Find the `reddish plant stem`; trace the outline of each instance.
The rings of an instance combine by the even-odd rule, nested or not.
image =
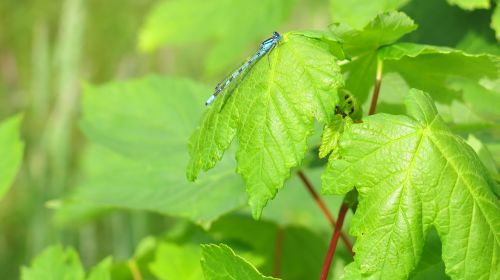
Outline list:
[[[337,224],[336,224],[334,232],[331,239],[327,254],[324,261],[322,271],[320,278],[320,280],[325,280],[327,279],[330,268],[334,253],[335,252],[338,241],[338,239],[342,231],[341,231],[345,216],[349,208],[349,207],[346,203],[342,203],[342,204],[339,211],[338,220]]]
[[[306,176],[302,171],[298,171],[297,173],[299,177],[310,194],[311,195],[322,212],[334,229],[336,227],[336,223],[335,220],[323,201],[313,187],[311,183]],[[352,246],[348,238],[344,232],[340,232],[340,236],[345,246],[349,253],[353,256],[354,254],[352,250]]]
[[[283,251],[283,238],[284,232],[283,228],[279,227],[278,228],[276,233],[276,237],[275,252],[274,259],[273,276],[277,278],[280,278],[281,274],[281,263]]]
[[[370,107],[368,114],[369,115],[371,115],[375,113],[376,108],[378,100],[379,93],[381,84],[383,68],[383,64],[382,60],[377,60],[377,66],[375,83]]]

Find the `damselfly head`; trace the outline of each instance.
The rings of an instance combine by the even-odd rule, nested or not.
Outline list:
[[[273,33],[273,37],[279,40],[280,38],[281,40],[281,36],[278,32],[274,31]]]

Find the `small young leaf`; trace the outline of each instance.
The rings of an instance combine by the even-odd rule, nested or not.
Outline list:
[[[22,159],[24,143],[20,140],[19,131],[22,118],[19,114],[0,123],[0,195],[0,199],[5,195],[16,175],[20,167]]]
[[[244,279],[251,280],[275,279],[277,278],[263,276],[255,267],[239,256],[235,254],[231,248],[223,244],[218,245],[208,244],[206,245],[202,245],[202,257],[201,262],[204,275],[206,280]]]
[[[335,115],[331,122],[325,126],[322,137],[321,142],[319,153],[319,157],[322,158],[326,157],[328,154],[332,153],[332,156],[336,156],[338,149],[338,143],[344,128],[345,122],[341,115]]]
[[[189,149],[191,157],[187,172],[189,180],[195,180],[199,172],[213,167],[236,136],[239,145],[236,157],[238,164],[237,172],[245,179],[249,202],[255,218],[259,217],[268,200],[272,199],[290,174],[290,169],[298,165],[304,157],[307,147],[306,138],[312,133],[314,118],[323,122],[328,122],[334,113],[338,98],[336,89],[343,83],[339,68],[326,43],[301,35],[285,34],[280,44],[269,55],[269,60],[265,57],[258,62],[233,92],[226,92],[215,101],[206,111],[200,125],[189,140]]]
[[[344,131],[340,146],[340,159],[331,160],[323,177],[323,192],[329,194],[344,194],[355,186],[359,193],[359,205],[352,222],[351,233],[358,237],[355,247],[355,263],[349,266],[349,274],[359,270],[360,275],[384,279],[406,279],[419,262],[425,238],[431,227],[435,227],[443,245],[443,259],[446,266],[446,272],[450,277],[462,279],[493,278],[499,273],[500,261],[500,202],[493,192],[494,183],[474,151],[460,138],[452,134],[438,114],[428,95],[413,89],[405,100],[409,116],[378,114],[366,118],[362,124],[356,124]]]

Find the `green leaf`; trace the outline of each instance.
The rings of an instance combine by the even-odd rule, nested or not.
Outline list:
[[[494,126],[494,120],[490,119],[491,113],[495,114],[497,110],[490,109],[500,106],[497,101],[500,91],[498,87],[498,80],[500,76],[500,65],[498,56],[481,54],[471,55],[460,51],[447,48],[407,43],[390,44],[416,27],[412,20],[402,13],[393,12],[380,15],[362,30],[354,30],[341,25],[335,26],[332,31],[335,37],[343,43],[347,55],[354,57],[341,69],[347,75],[345,88],[351,92],[364,106],[365,110],[369,107],[368,97],[374,85],[377,63],[381,64],[383,71],[382,87],[380,93],[382,100],[385,94],[390,94],[392,87],[384,86],[387,75],[400,75],[406,87],[420,88],[432,93],[434,98],[442,104],[449,106],[446,121],[471,127],[486,126]],[[379,109],[385,109],[382,105]]]
[[[241,51],[253,43],[260,40],[283,22],[289,15],[294,0],[283,0],[263,1],[256,4],[252,1],[238,0],[214,0],[210,1],[198,0],[176,0],[172,1],[160,1],[148,16],[139,36],[139,46],[144,51],[151,51],[157,49],[163,45],[200,43],[215,39],[216,43],[209,51],[206,64],[210,72],[219,71],[228,67],[241,55]]]
[[[156,249],[155,261],[150,264],[150,268],[154,275],[160,279],[164,279],[168,280],[173,279],[194,280],[203,279],[203,276],[199,261],[201,254],[199,246],[190,244],[177,245],[173,243],[161,242]]]
[[[107,257],[93,268],[90,272],[88,278],[87,276],[87,280],[111,280],[111,269],[112,259],[111,257]]]
[[[497,5],[493,12],[493,13],[491,21],[491,28],[493,28],[495,32],[497,40],[500,41],[500,5]]]
[[[83,168],[86,174],[73,199],[98,205],[150,210],[169,215],[185,217],[202,224],[207,224],[221,215],[244,205],[246,201],[241,180],[234,172],[234,163],[230,160],[224,160],[219,167],[201,178],[196,184],[189,183],[184,176],[188,155],[186,144],[189,136],[201,114],[203,103],[210,90],[189,80],[151,76],[146,78],[124,82],[118,82],[98,87],[87,86],[84,94],[82,127],[86,135],[98,145],[92,145],[85,154]]]
[[[381,47],[393,43],[406,34],[418,28],[414,21],[402,12],[389,12],[380,14],[362,29],[357,30],[342,24],[332,27],[332,31],[333,37],[343,43],[346,54],[352,58],[349,62],[342,67],[342,71],[347,74],[345,88],[351,92],[361,103],[365,102],[368,98],[369,93],[375,79],[377,59],[377,50]]]
[[[419,262],[425,239],[431,227],[435,227],[443,245],[442,257],[446,266],[446,272],[450,277],[459,279],[492,278],[499,274],[500,260],[500,203],[493,193],[494,183],[474,151],[460,138],[452,134],[438,114],[428,95],[420,91],[412,90],[405,100],[409,116],[378,114],[364,119],[362,124],[354,124],[344,131],[340,146],[340,159],[330,161],[323,177],[323,192],[327,194],[345,194],[355,186],[359,193],[359,205],[351,225],[351,233],[358,238],[355,247],[355,263],[350,265],[349,272],[359,270],[362,276],[383,279],[406,279]]]
[[[454,47],[468,32],[478,32],[489,41],[491,37],[487,29],[490,22],[489,11],[477,11],[473,12],[462,10],[458,7],[449,5],[446,1],[423,0],[412,1],[402,9],[419,24],[419,29],[408,36],[405,39],[412,42]]]
[[[277,278],[263,276],[257,269],[241,257],[235,254],[231,248],[223,244],[218,245],[210,244],[202,245],[202,255],[201,262],[204,275],[206,280],[241,279],[255,280],[260,279],[275,279]]]
[[[0,199],[5,195],[13,181],[20,167],[23,154],[24,144],[20,139],[19,131],[22,118],[21,115],[17,115],[6,120],[0,123],[0,195]]]
[[[448,114],[442,114],[446,121],[473,128],[480,126],[495,126],[495,119],[499,118],[496,108],[500,106],[499,101],[500,92],[498,80],[500,76],[500,60],[498,56],[482,54],[474,55],[448,48],[408,43],[396,43],[362,55],[343,66],[343,71],[347,73],[346,88],[358,98],[364,104],[365,110],[369,106],[368,97],[375,81],[377,63],[381,64],[383,70],[382,85],[380,92],[381,100],[397,104],[402,96],[397,97],[392,101],[383,96],[402,91],[396,91],[390,86],[386,86],[385,82],[396,75],[408,87],[420,88],[432,93],[433,98],[439,102],[440,110],[447,110]],[[379,110],[387,107],[381,106]],[[449,108],[441,108],[445,105]]]
[[[238,143],[238,150],[236,156],[238,164],[237,171],[245,180],[250,205],[255,218],[259,217],[268,200],[272,199],[290,173],[291,168],[299,165],[305,154],[307,147],[306,139],[313,131],[314,118],[320,121],[329,121],[333,115],[338,99],[336,90],[343,82],[335,57],[330,54],[328,45],[318,40],[299,35],[285,34],[280,45],[269,54],[269,63],[265,57],[256,64],[233,92],[228,92],[216,99],[215,103],[207,109],[199,126],[189,141],[189,149],[191,157],[187,172],[189,180],[195,180],[199,172],[213,167],[236,136]]]
[[[330,0],[330,9],[333,21],[338,22],[345,23],[355,28],[362,28],[376,16],[381,13],[396,10],[410,1],[408,0],[380,0],[376,1],[356,0],[347,1],[337,0]]]
[[[448,4],[455,5],[461,8],[466,10],[483,9],[488,9],[490,6],[490,0],[447,0]]]
[[[425,280],[429,279],[438,280],[442,279],[444,280],[451,278],[445,274],[445,266],[443,261],[441,257],[442,251],[442,245],[435,229],[431,229],[427,236],[420,261],[415,270],[413,270],[409,279],[414,280]]]
[[[47,248],[33,260],[30,267],[22,267],[21,272],[21,279],[26,280],[58,280],[62,279],[71,280],[79,280],[84,279],[84,272],[78,255],[75,250],[71,248],[65,250],[61,245],[56,245]]]
[[[500,198],[500,174],[498,171],[496,163],[494,158],[488,147],[472,134],[469,134],[467,142],[474,150],[483,164],[497,183],[494,186],[493,190],[496,195]]]
[[[47,248],[38,255],[32,262],[30,267],[21,267],[21,280],[58,280],[62,279],[67,280],[81,280],[85,279],[90,280],[107,280],[111,279],[110,269],[112,261],[111,257],[106,258],[97,265],[92,268],[87,278],[84,277],[85,274],[77,252],[72,248],[65,249],[60,245],[55,245]]]
[[[492,54],[498,56],[500,55],[500,46],[497,42],[488,40],[485,36],[473,31],[469,31],[460,41],[456,46],[456,48],[464,51],[471,54],[482,54],[487,53]]]
[[[341,115],[335,115],[331,122],[325,126],[323,134],[321,141],[321,145],[319,151],[319,158],[323,158],[332,153],[332,156],[336,156],[338,152],[338,144],[342,135],[344,127],[344,121]]]
[[[497,79],[500,79],[500,57],[486,54],[476,55],[469,54],[448,48],[408,43],[399,43],[381,49],[379,53],[379,59],[384,60],[384,72],[396,72],[400,73],[410,86],[414,87],[418,85],[425,89],[431,90],[445,96],[448,94],[453,96],[456,95],[456,91],[449,88],[449,82],[451,78],[459,78],[471,81],[482,86],[487,90],[498,91]],[[417,71],[418,75],[414,74],[409,71]]]
[[[415,30],[417,26],[412,19],[402,12],[397,12],[393,11],[393,12],[379,14],[362,29],[353,28],[346,24],[340,23],[342,24],[333,25],[331,28],[332,35],[338,39],[343,45],[345,52],[351,56],[355,56],[375,50],[382,46],[387,45],[396,41],[403,36]]]

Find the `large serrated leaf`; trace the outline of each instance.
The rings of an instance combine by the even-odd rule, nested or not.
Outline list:
[[[73,197],[76,202],[80,201],[102,207],[117,207],[155,211],[163,214],[184,217],[198,223],[206,225],[221,215],[244,205],[246,201],[241,179],[233,172],[234,164],[231,159],[224,160],[218,168],[207,174],[194,184],[187,181],[185,177],[185,166],[188,160],[186,143],[201,114],[201,107],[208,89],[200,84],[185,79],[151,76],[140,79],[113,83],[101,86],[87,86],[84,96],[82,126],[86,135],[95,143],[86,151],[83,163],[84,177]]]
[[[337,89],[343,82],[335,57],[329,52],[329,45],[318,40],[295,34],[286,34],[279,45],[269,55],[269,60],[265,57],[258,62],[233,92],[224,92],[205,113],[200,125],[189,140],[189,149],[191,157],[187,172],[189,179],[195,180],[200,171],[212,168],[221,157],[236,135],[238,142],[237,160],[238,164],[237,172],[245,179],[248,194],[254,217],[259,217],[268,200],[272,199],[290,173],[291,168],[299,165],[305,154],[307,147],[306,139],[312,132],[314,119],[321,121],[329,121],[334,113],[338,100]]]
[[[393,100],[384,99],[385,95],[390,93],[392,89],[384,84],[388,75],[400,77],[402,83],[409,87],[419,88],[430,92],[441,107],[446,106],[449,113],[442,116],[448,121],[465,127],[490,126],[495,124],[488,118],[492,115],[498,115],[493,109],[499,98],[500,60],[498,56],[483,54],[471,55],[462,51],[441,47],[408,43],[393,43],[403,35],[411,31],[416,27],[411,19],[402,13],[391,12],[380,15],[361,30],[348,28],[344,25],[339,25],[332,28],[333,37],[343,43],[347,55],[352,57],[350,61],[341,68],[346,75],[346,87],[366,108],[369,106],[368,97],[374,85],[377,63],[382,75],[382,86],[380,92],[381,100],[398,103],[402,96]]]
[[[409,86],[432,92],[433,99],[446,104],[455,101],[461,101],[465,104],[462,114],[473,112],[485,116],[482,121],[486,123],[500,118],[498,111],[493,108],[500,106],[500,89],[498,85],[500,78],[500,57],[486,54],[472,55],[454,49],[409,43],[399,43],[381,49],[378,54],[379,59],[384,60],[384,73],[396,72],[406,81]],[[453,120],[461,122],[456,116]]]
[[[494,183],[474,151],[460,138],[452,134],[438,114],[429,96],[414,89],[406,99],[409,116],[379,114],[366,118],[362,124],[355,124],[345,131],[340,146],[340,159],[330,161],[328,167],[323,176],[323,192],[330,194],[344,194],[355,186],[360,195],[360,203],[352,222],[351,233],[358,237],[354,249],[356,253],[355,262],[349,266],[347,276],[358,274],[364,278],[381,279],[406,279],[419,262],[425,238],[431,227],[435,227],[443,245],[442,255],[448,275],[455,279],[496,278],[500,264],[500,202],[493,193]]]

